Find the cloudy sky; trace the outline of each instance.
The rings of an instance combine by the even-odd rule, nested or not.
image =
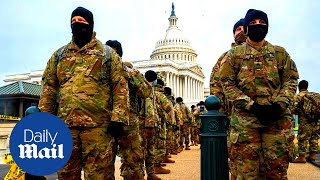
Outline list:
[[[94,15],[95,27],[98,39],[104,42],[110,39],[117,39],[122,43],[124,54],[123,59],[131,61],[148,59],[157,41],[165,36],[165,31],[169,25],[168,18],[170,14],[172,0],[82,0],[12,0],[1,2],[2,9],[0,13],[1,22],[0,35],[1,44],[0,53],[1,60],[0,71],[0,86],[4,84],[3,80],[6,74],[27,73],[33,70],[44,69],[47,61],[56,49],[69,42],[71,38],[70,19],[71,12],[78,6],[82,6],[92,11]],[[173,0],[175,4],[175,11],[178,18],[178,26],[190,41],[192,46],[198,54],[198,62],[202,67],[206,77],[205,86],[209,86],[209,78],[212,67],[222,53],[228,50],[233,39],[232,30],[234,23],[246,14],[247,10],[251,8],[263,10],[268,14],[269,22],[269,32],[266,39],[273,44],[285,47],[297,65],[301,79],[309,80],[311,90],[320,92],[320,84],[318,78],[320,74],[320,30],[318,25],[320,16],[320,1],[314,0],[270,0],[266,1],[250,0],[235,1],[231,0],[218,1],[206,0]]]

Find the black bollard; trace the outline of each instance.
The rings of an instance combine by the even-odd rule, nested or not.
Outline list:
[[[219,98],[215,96],[211,95],[205,101],[205,106],[207,110],[206,114],[200,115],[201,119],[201,127],[200,131],[201,143],[201,180],[229,180],[228,157],[227,145],[227,141],[226,126],[227,118],[225,114],[218,111],[221,105]]]

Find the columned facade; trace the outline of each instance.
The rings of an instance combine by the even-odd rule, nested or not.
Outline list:
[[[170,17],[168,18],[169,22],[169,26],[167,29],[164,37],[156,42],[155,48],[150,55],[150,59],[144,60],[131,61],[134,67],[144,74],[148,70],[153,70],[157,72],[160,72],[167,86],[171,88],[175,98],[182,97],[187,105],[195,104],[204,99],[204,81],[205,77],[200,66],[197,62],[197,53],[192,47],[190,42],[187,37],[183,35],[182,31],[178,27],[178,19],[175,14],[174,5],[172,5],[172,9]],[[32,73],[7,76],[5,82],[9,83],[13,81],[22,80],[40,84],[43,70],[39,71],[33,71]]]

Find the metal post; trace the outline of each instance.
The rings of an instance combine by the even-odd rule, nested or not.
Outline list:
[[[205,106],[207,110],[206,114],[200,115],[201,119],[201,127],[200,131],[201,141],[201,180],[229,180],[228,157],[227,145],[226,122],[227,118],[225,114],[221,113],[218,111],[221,105],[219,98],[215,96],[209,96],[205,101]]]

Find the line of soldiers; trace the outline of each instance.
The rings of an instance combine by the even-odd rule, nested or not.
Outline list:
[[[294,97],[297,87],[298,71],[294,62],[290,57],[286,50],[282,47],[274,45],[265,40],[268,31],[269,23],[267,14],[261,10],[249,9],[246,14],[244,19],[241,19],[234,25],[233,32],[235,42],[232,45],[231,49],[222,54],[213,68],[210,79],[210,93],[219,97],[222,103],[220,111],[225,113],[228,117],[230,121],[228,132],[229,167],[231,175],[231,179],[287,179],[287,171],[289,164],[289,160],[293,159],[294,145],[294,136],[292,123],[294,119],[289,107],[293,104]]]
[[[103,179],[110,180],[115,179],[114,174],[115,168],[114,163],[118,154],[121,158],[121,176],[128,180],[137,180],[144,179],[144,173],[146,169],[148,179],[161,179],[155,174],[169,174],[170,170],[163,168],[163,163],[174,163],[175,161],[170,159],[170,155],[176,155],[184,149],[190,151],[189,142],[190,125],[193,132],[192,136],[193,144],[198,144],[200,123],[199,118],[199,112],[196,108],[192,109],[192,114],[183,102],[183,98],[179,97],[175,101],[170,88],[165,86],[163,78],[153,71],[149,70],[144,75],[134,68],[130,62],[123,62],[121,58],[123,54],[121,45],[118,41],[110,40],[104,45],[96,38],[96,34],[93,30],[94,22],[92,12],[82,7],[78,7],[71,13],[71,27],[73,36],[71,42],[54,52],[48,62],[42,77],[42,91],[38,107],[41,111],[55,114],[65,122],[69,128],[73,139],[73,148],[71,157],[67,163],[58,173],[58,179],[80,179],[82,169],[85,179]]]
[[[303,106],[305,102],[304,95],[309,94],[308,87],[308,81],[304,80],[301,80],[298,85],[299,95],[298,93],[295,97],[294,106],[293,105],[292,112],[298,116],[299,127],[297,136],[298,142],[298,157],[292,162],[297,163],[306,163],[308,159],[308,161],[315,161],[318,148],[318,142],[320,138],[320,119],[314,119],[308,118],[308,115]],[[307,156],[307,148],[309,151],[309,156]],[[309,149],[308,147],[309,144]]]

